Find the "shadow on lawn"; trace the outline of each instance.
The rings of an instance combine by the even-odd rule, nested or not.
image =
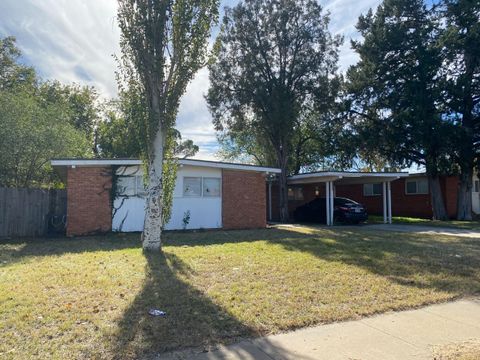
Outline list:
[[[184,234],[168,238],[168,246],[198,246],[261,241],[280,245],[289,251],[307,252],[323,260],[343,263],[363,268],[372,273],[385,277],[402,285],[436,289],[465,295],[480,293],[480,239],[426,235],[410,233],[398,233],[387,231],[377,231],[365,230],[359,227],[320,228],[319,227],[302,227],[282,228],[248,231],[235,231],[212,233]]]
[[[242,323],[222,308],[212,302],[210,298],[187,283],[185,279],[191,276],[192,270],[188,265],[172,253],[165,252],[157,254],[145,254],[147,260],[146,269],[147,278],[143,287],[130,306],[124,313],[119,323],[119,330],[111,343],[112,349],[119,359],[144,358],[156,358],[170,355],[172,359],[184,358],[177,353],[164,354],[175,350],[190,348],[189,355],[214,349],[215,345],[232,343],[247,337],[254,337],[259,335],[255,330]],[[253,348],[239,348],[231,352],[237,352],[240,358],[254,358],[258,351]],[[166,317],[154,317],[148,314],[149,309],[159,309],[166,312]],[[287,355],[288,351],[275,346],[266,340],[264,349],[273,349]],[[208,358],[215,359],[215,353],[211,353]],[[309,359],[302,356],[300,359]]]

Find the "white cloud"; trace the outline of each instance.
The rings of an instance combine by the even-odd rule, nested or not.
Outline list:
[[[112,55],[119,54],[119,39],[120,33],[115,19],[117,5],[116,0],[0,0],[0,36],[14,35],[24,54],[25,61],[35,67],[44,78],[58,79],[63,82],[75,82],[95,86],[105,97],[114,97],[117,91],[114,73],[116,65]],[[203,96],[208,89],[208,72],[205,68],[199,72],[188,88],[180,107],[177,125],[183,137],[191,139],[201,147],[197,158],[212,159],[218,147],[212,122]],[[332,32],[345,34],[345,44],[341,47],[340,70],[345,70],[357,61],[357,57],[350,48],[350,38],[358,36],[354,27],[360,14],[365,12],[371,7],[375,8],[378,4],[379,0],[358,0],[353,3],[349,0],[320,1],[326,10],[330,12]],[[223,0],[222,5],[234,6],[239,1],[233,0]]]
[[[37,69],[43,77],[57,79],[63,82],[76,82],[96,86],[104,96],[114,96],[116,92],[114,73],[116,67],[112,54],[119,52],[119,29],[115,23],[116,5],[116,0],[88,1],[54,0],[25,0],[21,2],[14,0],[1,0],[0,5],[0,35],[16,35],[18,44],[24,53],[26,61]]]

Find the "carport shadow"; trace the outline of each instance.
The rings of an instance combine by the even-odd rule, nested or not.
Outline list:
[[[118,323],[119,329],[110,340],[112,350],[118,359],[158,358],[177,359],[187,358],[194,354],[201,354],[214,349],[217,345],[235,343],[246,338],[256,337],[261,335],[253,329],[241,322],[214,302],[206,295],[185,281],[194,271],[188,265],[175,255],[167,252],[161,253],[145,254],[147,261],[145,272],[147,276],[143,287],[127,310],[123,314]],[[260,349],[253,347],[240,347],[236,346],[229,349],[230,354],[237,354],[239,359],[255,359]],[[264,348],[286,354],[290,353],[266,340]],[[147,312],[151,309],[158,309],[165,312],[167,316],[161,317],[152,316]],[[214,351],[208,354],[209,359],[222,358],[222,352]],[[298,359],[309,359],[302,357]]]

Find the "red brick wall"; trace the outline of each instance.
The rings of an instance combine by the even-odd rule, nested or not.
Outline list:
[[[448,216],[451,218],[455,218],[457,215],[457,210],[458,184],[459,180],[457,176],[451,176],[442,179],[442,185],[443,185],[442,189],[443,191],[445,204]]]
[[[262,228],[266,226],[267,196],[266,197],[265,177],[263,173],[254,172],[227,170],[222,170],[222,220],[224,229],[235,229]]]
[[[401,216],[427,218],[431,218],[432,214],[430,194],[407,195],[405,191],[405,179],[399,179],[391,183],[392,201],[392,216]],[[383,215],[383,199],[382,195],[376,196],[363,196],[363,184],[356,184],[354,185],[346,185],[336,186],[336,195],[338,196],[350,198],[366,206],[368,213],[374,215]]]
[[[407,195],[405,191],[405,179],[399,179],[391,183],[392,195],[392,216],[401,216],[427,218],[432,218],[432,214],[430,194]],[[383,215],[383,200],[382,196],[363,196],[363,184],[356,184],[354,185],[336,185],[336,196],[350,198],[361,203],[366,207],[369,214],[376,215]],[[458,178],[454,176],[441,178],[441,186],[448,215],[452,218],[456,217],[457,188]],[[291,216],[296,208],[314,199],[315,197],[315,186],[319,188],[319,197],[325,197],[325,183],[307,184],[303,185],[304,201],[289,200],[289,212]],[[278,220],[278,186],[274,185],[272,188],[272,210],[274,220]]]
[[[432,211],[430,194],[407,195],[405,189],[405,179],[400,179],[392,182],[392,216],[401,216],[427,218],[432,218],[433,214]],[[337,195],[351,198],[365,205],[370,214],[380,215],[383,214],[383,203],[382,196],[363,196],[363,185],[353,185],[349,186],[337,186]],[[441,187],[447,211],[449,217],[454,218],[457,212],[457,188],[458,178],[454,176],[440,178]]]
[[[107,167],[78,167],[67,169],[67,236],[85,235],[97,233],[102,233],[110,231],[112,226],[112,212],[110,195],[112,184],[111,168]]]

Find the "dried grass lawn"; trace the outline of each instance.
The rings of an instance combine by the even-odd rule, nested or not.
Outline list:
[[[0,358],[12,359],[51,358],[136,358],[155,353],[193,346],[207,347],[219,343],[229,343],[244,337],[264,335],[312,325],[357,318],[391,310],[401,310],[480,293],[480,239],[460,238],[364,230],[360,227],[333,228],[281,227],[274,229],[247,231],[226,231],[166,234],[163,254],[143,255],[137,234],[68,239],[0,240]],[[151,307],[167,311],[166,318],[155,318],[146,313]]]

